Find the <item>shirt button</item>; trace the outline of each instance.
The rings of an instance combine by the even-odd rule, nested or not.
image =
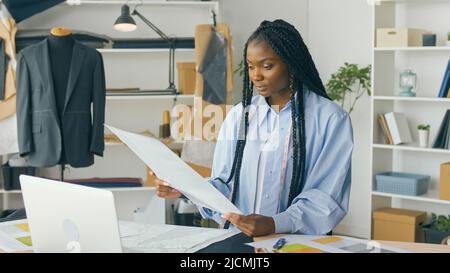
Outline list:
[[[269,198],[269,194],[266,194],[265,197],[267,200]]]

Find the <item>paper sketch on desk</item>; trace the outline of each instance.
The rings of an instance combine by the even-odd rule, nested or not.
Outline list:
[[[343,236],[324,236],[302,235],[288,235],[246,244],[258,249],[258,252],[267,252],[290,253],[407,253],[408,251],[401,249],[382,245],[375,241],[371,241]],[[280,250],[273,250],[273,246],[280,237],[285,238],[287,242]]]
[[[104,125],[124,143],[155,173],[157,177],[169,183],[174,188],[181,192],[193,202],[198,205],[204,207],[209,208],[220,213],[232,212],[242,214],[242,212],[237,208],[221,193],[196,172],[186,163],[161,142],[154,138],[138,134],[125,131],[111,126]]]
[[[120,237],[123,238],[127,237],[136,236],[143,234],[146,232],[144,225],[133,222],[119,220],[118,222],[119,224],[119,229]]]
[[[20,220],[16,221],[12,221],[0,223],[0,249],[6,252],[23,252],[32,250],[31,239],[29,230],[27,220]]]
[[[238,231],[233,231],[221,229],[205,228],[192,227],[169,225],[159,225],[137,224],[132,222],[120,221],[119,224],[121,230],[128,230],[129,234],[133,233],[138,235],[125,237],[121,235],[122,245],[127,251],[132,252],[157,253],[191,253],[199,250],[211,244],[228,238],[238,233]]]

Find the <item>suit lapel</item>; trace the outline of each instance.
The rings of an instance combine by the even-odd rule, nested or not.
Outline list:
[[[54,91],[53,78],[50,60],[48,41],[46,38],[45,40],[41,42],[38,46],[40,47],[38,51],[42,53],[36,59],[38,64],[41,69],[39,69],[41,76],[43,86],[44,90],[43,91],[49,92],[48,98],[49,100],[49,104],[51,109],[54,113],[56,117],[59,117],[56,104],[56,99]]]
[[[76,41],[75,41],[73,50],[70,70],[69,75],[67,88],[64,109],[64,113],[65,111],[67,106],[72,94],[73,94],[75,87],[84,60],[85,52],[84,48]]]

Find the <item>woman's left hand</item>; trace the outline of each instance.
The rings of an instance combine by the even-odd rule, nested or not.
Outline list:
[[[275,232],[275,223],[272,217],[268,217],[256,214],[246,215],[246,216],[234,213],[226,213],[222,216],[229,221],[244,233],[249,236],[252,237],[262,236],[272,234]]]

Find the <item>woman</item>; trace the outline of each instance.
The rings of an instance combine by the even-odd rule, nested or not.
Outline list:
[[[332,230],[346,214],[348,207],[351,176],[351,158],[353,146],[352,128],[350,119],[347,113],[329,99],[311,56],[299,32],[290,24],[282,20],[276,20],[272,22],[264,21],[249,38],[245,46],[244,55],[245,65],[242,103],[234,107],[227,116],[220,130],[214,156],[211,183],[234,203],[245,215],[227,213],[223,215],[206,208],[199,208],[203,217],[212,218],[227,228],[230,223],[249,236],[260,236],[275,233],[326,234]],[[170,187],[167,182],[156,179],[157,192],[160,197],[169,198],[181,197],[181,193]],[[252,97],[254,88],[258,91],[259,95]]]

